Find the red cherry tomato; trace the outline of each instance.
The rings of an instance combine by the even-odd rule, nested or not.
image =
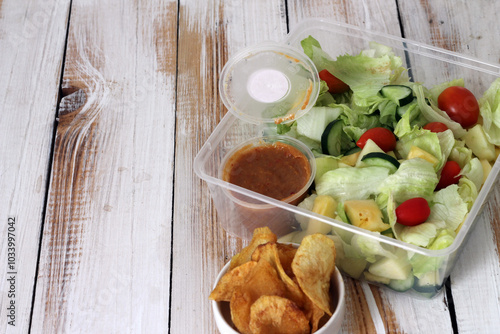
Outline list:
[[[438,97],[438,106],[441,110],[445,111],[452,120],[461,124],[463,128],[468,128],[476,124],[479,116],[479,105],[474,95],[466,88],[458,86],[453,86],[445,89]]]
[[[439,190],[448,187],[449,185],[456,184],[459,182],[461,169],[458,163],[454,161],[447,161],[443,168],[442,167],[440,179],[438,185],[436,186],[436,190]]]
[[[448,128],[444,123],[438,122],[431,122],[422,127],[435,133],[443,132],[447,130],[448,130]]]
[[[396,146],[396,138],[394,134],[389,130],[385,128],[381,127],[377,127],[370,129],[363,133],[363,134],[355,144],[362,149],[365,145],[368,139],[370,139],[376,143],[384,152],[392,151]]]
[[[416,197],[405,201],[398,206],[395,211],[396,211],[397,222],[403,225],[408,226],[413,226],[418,225],[426,221],[430,214],[430,208],[428,202],[424,198],[420,197]]]
[[[329,71],[325,69],[321,71],[320,70],[319,75],[320,79],[326,82],[328,87],[329,87],[329,92],[335,94],[343,93],[349,91],[349,86],[329,72]]]

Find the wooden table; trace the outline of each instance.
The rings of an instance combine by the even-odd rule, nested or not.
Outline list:
[[[281,40],[302,18],[323,17],[415,40],[498,63],[500,53],[498,16],[500,5],[499,1],[405,0],[342,1],[310,0],[161,1],[0,0],[0,175],[1,267],[0,333],[217,333],[208,298],[217,271],[246,243],[227,235],[221,228],[206,184],[193,174],[193,158],[226,112],[221,102],[217,86],[219,73],[228,58],[241,48],[266,40]],[[347,315],[343,325],[343,333],[403,332],[408,333],[498,333],[500,326],[500,192],[497,184],[453,272],[445,294],[430,301],[414,300],[347,279]],[[13,259],[9,247],[9,233],[16,238]]]

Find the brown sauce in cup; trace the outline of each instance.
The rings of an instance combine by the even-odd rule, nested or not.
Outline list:
[[[301,191],[308,182],[311,176],[311,169],[310,164],[306,156],[298,149],[290,145],[279,142],[271,144],[264,143],[260,145],[247,145],[235,152],[228,160],[223,171],[223,179],[231,183],[278,200],[285,200]]]

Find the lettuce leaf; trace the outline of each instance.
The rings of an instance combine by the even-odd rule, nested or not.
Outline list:
[[[476,189],[480,189],[482,185],[483,181],[483,173],[484,173],[482,165],[479,159],[477,158],[473,158],[464,166],[461,172],[461,174],[467,178],[474,183]]]
[[[475,184],[470,180],[467,178],[463,177],[459,180],[458,187],[458,191],[463,200],[467,205],[469,211],[471,209],[473,204],[477,197],[479,188],[477,188]]]
[[[320,43],[311,36],[301,40],[301,45],[305,53],[314,63],[318,71],[326,69],[332,74],[347,84],[356,95],[365,98],[376,95],[383,86],[391,83],[391,78],[394,82],[401,77],[401,73],[404,73],[404,69],[401,69],[402,61],[399,57],[395,56],[391,48],[374,42],[370,42],[370,49],[363,51],[357,55],[351,55],[347,54],[338,56],[334,61],[328,54],[322,50]]]
[[[385,249],[379,241],[374,238],[369,237],[359,234],[357,234],[352,237],[351,242],[351,246],[359,252],[368,262],[372,263],[376,262],[378,256],[387,257],[395,260],[398,256],[394,254],[394,249],[389,250]],[[388,245],[384,245],[387,247],[392,247]],[[378,234],[378,232],[373,232]]]
[[[405,242],[419,246],[423,247],[427,247],[436,236],[437,232],[436,224],[430,222],[426,222],[415,226],[406,226],[400,231],[399,235],[399,239]]]
[[[318,195],[329,195],[333,197],[337,200],[342,201],[357,199],[367,199],[372,195],[378,193],[378,189],[380,185],[389,175],[389,169],[382,167],[372,167],[356,168],[341,168],[333,170],[327,172],[321,177],[316,185],[316,191]]]
[[[320,107],[313,107],[304,115],[296,120],[297,128],[297,133],[302,136],[304,136],[316,141],[321,142],[321,137],[324,131],[328,124],[339,117],[342,111],[342,108]]]
[[[464,220],[468,212],[468,208],[467,204],[460,195],[458,185],[454,184],[442,189],[435,193],[433,200],[433,204],[431,208],[431,213],[427,221],[442,221],[446,223],[446,228],[454,232]]]
[[[478,102],[480,107],[480,113],[483,119],[483,128],[489,141],[493,144],[499,146],[500,144],[500,77],[494,81],[479,100]]]
[[[410,262],[413,268],[413,273],[416,277],[421,278],[425,274],[429,272],[439,270],[442,264],[448,257],[448,255],[441,256],[435,257],[426,256],[418,253],[410,258]],[[448,230],[444,229],[439,232],[435,240],[431,244],[428,248],[433,250],[437,250],[446,248],[450,246],[453,242],[455,238],[454,233]]]
[[[428,200],[432,198],[434,190],[438,182],[437,175],[432,164],[429,162],[419,158],[403,161],[396,172],[385,179],[379,187],[379,191],[387,194],[391,193],[398,203],[401,203],[409,199],[416,197],[422,197]]]

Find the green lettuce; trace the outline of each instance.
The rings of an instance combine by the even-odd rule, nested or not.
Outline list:
[[[430,221],[444,221],[446,224],[446,228],[454,232],[464,220],[468,212],[468,208],[467,204],[460,195],[458,185],[454,184],[438,191],[434,194],[433,203],[431,209],[431,213],[428,219]]]
[[[447,259],[447,255],[443,256],[439,256],[433,257],[417,253],[410,258],[410,262],[413,268],[413,273],[416,277],[420,278],[426,273],[439,270],[443,262]],[[434,250],[438,250],[446,248],[450,246],[453,242],[455,238],[454,233],[448,230],[444,229],[439,232],[437,236],[428,248]]]
[[[389,169],[382,167],[369,166],[371,167],[357,168],[340,168],[326,172],[318,181],[316,185],[316,191],[318,195],[329,195],[340,201],[359,199],[368,199],[370,196],[378,193],[378,189],[380,185],[389,175]]]
[[[422,197],[428,200],[432,198],[436,186],[438,182],[437,175],[432,164],[429,162],[419,158],[403,161],[396,172],[385,179],[379,187],[379,191],[387,194],[392,193],[397,202],[401,203],[409,199],[416,197]]]
[[[400,231],[399,235],[399,239],[405,242],[419,246],[423,247],[427,247],[436,236],[437,232],[437,228],[435,223],[430,222],[425,222],[415,226],[406,226]]]
[[[453,146],[449,156],[449,160],[452,160],[458,163],[461,168],[465,167],[469,162],[472,158],[472,151],[468,148],[465,146],[465,142],[461,140],[455,140],[454,146]]]
[[[473,158],[464,166],[461,172],[461,174],[473,182],[476,188],[476,189],[480,189],[482,185],[483,181],[483,173],[484,173],[482,165],[479,159],[477,158]]]
[[[493,144],[499,146],[500,144],[500,77],[494,81],[479,100],[478,102],[480,107],[480,113],[483,119],[483,128],[489,141]]]
[[[351,242],[351,246],[361,254],[368,262],[373,263],[377,261],[377,257],[385,257],[395,259],[398,257],[394,254],[394,249],[388,245],[382,245],[377,239],[373,238],[359,234],[357,234],[352,237]],[[384,247],[389,247],[392,249],[388,250]],[[380,233],[372,232],[378,234]]]
[[[338,56],[334,61],[328,54],[322,50],[319,42],[310,36],[301,41],[301,45],[305,53],[314,63],[318,71],[325,69],[348,85],[355,95],[366,98],[377,94],[383,86],[391,83],[391,80],[397,81],[405,71],[401,69],[402,62],[401,58],[394,55],[391,48],[382,45],[374,42],[370,42],[370,49],[363,51],[357,55],[351,55],[347,54]]]
[[[328,124],[339,117],[342,111],[342,108],[320,107],[313,107],[309,112],[304,115],[296,120],[297,129],[297,133],[302,136],[304,136],[316,141],[320,142],[323,133]]]
[[[423,150],[435,157],[440,161],[435,167],[436,170],[439,170],[446,160],[442,159],[444,158],[442,152],[439,138],[437,134],[428,130],[423,129],[421,128],[415,127],[410,131],[400,137],[397,143],[396,149],[402,157],[406,157],[410,151],[411,147],[414,146],[418,147]]]
[[[468,210],[469,210],[473,207],[472,206],[478,195],[479,188],[477,188],[475,184],[472,181],[465,177],[461,177],[459,181],[458,186],[458,191],[463,200],[467,205]]]

